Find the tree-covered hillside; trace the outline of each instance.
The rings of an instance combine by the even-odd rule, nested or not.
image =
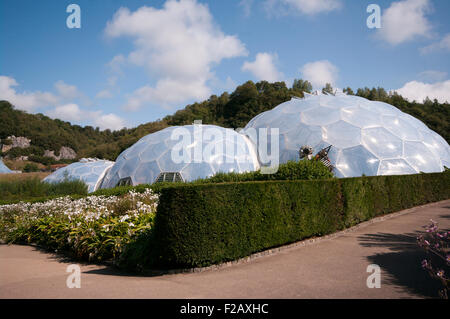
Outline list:
[[[32,146],[28,149],[15,150],[15,155],[33,155],[32,160],[39,162],[44,162],[49,159],[42,158],[45,150],[53,150],[57,151],[63,146],[68,146],[75,150],[79,158],[84,157],[95,157],[113,160],[125,149],[135,143],[139,138],[168,126],[191,124],[195,120],[202,120],[204,124],[214,124],[226,127],[244,127],[250,119],[262,112],[269,110],[294,96],[303,97],[303,92],[310,92],[312,88],[308,81],[295,80],[292,88],[288,88],[284,82],[271,83],[264,81],[256,83],[249,81],[240,86],[231,94],[226,92],[219,96],[214,95],[202,102],[192,104],[161,120],[147,123],[131,129],[123,129],[119,131],[102,130],[89,126],[83,127],[59,120],[55,120],[41,114],[30,114],[17,110],[7,101],[0,101],[0,140],[12,135],[28,137],[31,141]],[[391,104],[423,121],[426,125],[450,142],[450,104],[446,103],[442,104],[428,99],[423,103],[409,102],[398,94],[389,94],[382,88],[365,88],[356,90],[356,95],[370,99],[382,101]],[[355,94],[352,89],[348,88],[344,90],[349,94]],[[327,86],[324,91],[330,91],[332,86]]]

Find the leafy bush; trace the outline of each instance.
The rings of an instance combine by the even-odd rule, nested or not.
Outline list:
[[[212,177],[209,178],[196,180],[194,183],[211,183],[234,182],[259,181],[276,180],[303,180],[326,179],[333,178],[333,175],[323,163],[319,161],[312,161],[305,160],[297,162],[292,161],[279,165],[277,172],[273,174],[263,174],[259,171],[243,173],[218,173]]]
[[[384,176],[306,181],[276,181],[212,184],[186,184],[162,189],[155,224],[155,244],[159,249],[154,251],[153,262],[159,266],[174,267],[188,267],[203,266],[240,258],[259,251],[311,237],[325,235],[351,226],[374,217],[418,205],[450,198],[450,172],[441,173],[395,176]]]
[[[38,166],[34,163],[28,163],[24,166],[23,171],[26,172],[35,172],[39,171],[39,170]]]

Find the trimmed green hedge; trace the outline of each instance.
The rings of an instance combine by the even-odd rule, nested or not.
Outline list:
[[[152,263],[161,267],[192,267],[203,266],[241,258],[262,250],[294,242],[310,237],[329,234],[377,216],[428,203],[450,198],[450,171],[445,173],[391,176],[383,176],[305,181],[273,181],[215,184],[187,184],[162,188],[156,219]]]

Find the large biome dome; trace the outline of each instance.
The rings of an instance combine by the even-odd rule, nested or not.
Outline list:
[[[290,160],[299,161],[299,149],[303,146],[309,146],[313,148],[315,153],[328,146],[332,145],[329,157],[337,177],[353,177],[365,175],[385,175],[412,174],[422,172],[441,172],[445,166],[450,168],[450,148],[447,142],[439,135],[427,127],[424,123],[389,104],[341,93],[334,95],[308,95],[302,99],[294,98],[287,102],[281,104],[269,111],[259,114],[248,123],[245,129],[254,128],[279,128],[280,163],[284,163]]]
[[[43,179],[44,182],[52,183],[56,183],[64,181],[65,179],[74,180],[82,180],[87,184],[89,193],[93,192],[99,189],[103,179],[108,170],[111,168],[114,162],[106,160],[90,159],[81,159],[79,162],[73,163],[65,167],[59,169],[50,175]]]
[[[105,177],[101,188],[112,188],[118,185],[128,185],[151,184],[157,181],[183,181],[187,182],[212,176],[219,172],[235,172],[242,173],[259,169],[256,151],[251,141],[245,136],[233,130],[211,125],[197,125],[177,126],[169,127],[157,132],[147,135],[119,155],[115,164]],[[188,154],[189,160],[174,159],[173,154]],[[182,143],[181,135],[185,135],[188,139],[188,143]],[[200,150],[200,158],[195,155],[196,150]]]

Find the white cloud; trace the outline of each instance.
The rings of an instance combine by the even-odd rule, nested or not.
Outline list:
[[[104,129],[119,130],[125,127],[126,127],[125,121],[117,115],[111,113],[109,114],[101,115],[96,119],[95,124],[97,126],[101,129],[104,130]]]
[[[70,104],[66,104],[64,105],[58,106],[51,110],[46,113],[49,117],[56,119],[56,118],[65,121],[73,122],[77,122],[89,117],[87,113],[82,111],[77,104],[71,103]]]
[[[81,96],[81,94],[78,90],[76,86],[67,84],[63,81],[61,80],[57,82],[54,85],[60,97],[64,99],[74,99],[80,96]]]
[[[389,8],[385,10],[381,18],[381,25],[382,27],[378,32],[379,37],[385,41],[393,45],[397,45],[404,42],[410,41],[418,37],[431,37],[432,26],[425,15],[431,11],[431,5],[430,0],[404,0],[397,2],[393,2]]]
[[[266,0],[264,3],[264,7],[269,14],[273,14],[274,12],[281,13],[285,14],[294,12],[309,15],[313,15],[324,12],[328,12],[333,11],[342,7],[342,2],[339,0]]]
[[[338,68],[327,60],[323,60],[319,61],[313,62],[305,64],[301,69],[302,78],[309,81],[315,89],[320,89],[324,87],[326,83],[330,83],[330,84],[335,87],[338,76]]]
[[[422,102],[428,96],[431,100],[436,99],[441,103],[443,103],[447,101],[450,102],[450,80],[441,82],[437,82],[432,84],[415,81],[408,82],[401,88],[395,91],[399,94],[411,101],[415,100],[418,102]]]
[[[110,91],[110,90],[107,89],[99,91],[96,95],[96,98],[103,99],[108,99],[113,97],[113,95]]]
[[[53,109],[45,113],[52,118],[70,122],[73,123],[85,122],[93,124],[94,126],[98,126],[102,130],[106,129],[117,130],[121,129],[126,126],[125,120],[114,114],[113,113],[105,114],[101,111],[94,111],[81,109],[77,104],[72,103],[58,106]]]
[[[7,100],[12,104],[19,109],[27,111],[32,111],[40,107],[45,107],[57,103],[59,99],[56,95],[48,92],[39,92],[41,91],[29,92],[17,93],[14,87],[19,86],[15,79],[7,76],[0,76],[0,100]]]
[[[176,80],[169,79],[158,80],[156,87],[144,86],[134,91],[129,98],[124,108],[131,111],[135,111],[148,104],[156,103],[166,108],[177,103],[185,101],[187,96],[194,97],[202,97],[198,99],[203,99],[207,97],[211,94],[210,90],[202,80],[187,82],[183,82]]]
[[[137,90],[126,105],[131,109],[137,109],[147,103],[158,103],[169,104],[192,99],[204,99],[211,93],[207,83],[214,76],[212,68],[224,59],[248,55],[244,45],[237,37],[224,34],[214,22],[208,7],[193,0],[168,0],[161,9],[144,6],[131,13],[127,8],[122,8],[117,11],[112,20],[108,22],[105,31],[106,35],[112,38],[124,36],[133,38],[134,50],[127,56],[127,61],[146,68],[152,77],[159,79],[153,88],[148,85]]]
[[[420,51],[422,54],[426,54],[438,51],[450,52],[450,33],[449,33],[440,40],[442,41],[437,42],[425,47],[421,48]]]
[[[254,62],[245,62],[242,67],[242,71],[247,71],[252,73],[254,77],[258,80],[265,80],[270,82],[274,82],[280,80],[283,75],[277,69],[275,65],[275,61],[277,60],[277,56],[275,54],[263,53],[258,53]]]

